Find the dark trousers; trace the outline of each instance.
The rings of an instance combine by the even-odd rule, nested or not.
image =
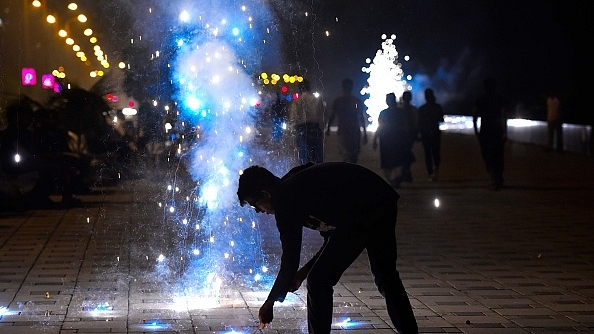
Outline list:
[[[554,147],[557,151],[563,151],[563,138],[562,121],[549,121],[547,125],[547,148],[551,151]],[[555,143],[555,147],[554,146]]]
[[[338,136],[340,148],[339,149],[341,157],[343,162],[357,163],[361,148],[361,133],[356,133],[352,134],[339,134]]]
[[[437,134],[422,136],[422,143],[424,151],[425,163],[426,169],[429,175],[432,175],[434,171],[434,167],[439,167],[441,161],[441,157],[440,153],[441,149],[441,134],[439,131]]]
[[[308,328],[310,334],[330,333],[333,309],[333,288],[347,268],[355,261],[362,251],[366,249],[375,283],[379,291],[385,298],[388,313],[395,327],[403,334],[418,334],[418,328],[412,308],[396,267],[397,249],[395,230],[397,211],[396,205],[389,205],[371,214],[362,227],[342,228],[334,231],[318,259],[308,274],[307,283],[307,302]]]
[[[479,136],[479,140],[481,148],[481,154],[486,166],[486,168],[493,181],[496,186],[502,186],[504,181],[503,177],[504,167],[504,149],[505,141],[500,138],[483,137]]]

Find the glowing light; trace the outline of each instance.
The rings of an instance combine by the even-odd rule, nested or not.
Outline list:
[[[388,93],[394,93],[397,98],[401,97],[403,92],[407,89],[407,84],[402,78],[404,74],[400,63],[398,63],[398,53],[394,44],[395,34],[389,38],[384,34],[380,37],[384,40],[381,45],[381,49],[377,51],[375,56],[372,62],[369,58],[365,61],[370,66],[362,68],[362,71],[369,74],[368,85],[360,91],[361,95],[369,94],[369,98],[363,102],[367,107],[367,112],[371,119],[371,125],[368,127],[370,131],[374,131],[377,127],[377,120],[379,113],[387,107],[385,100]]]
[[[95,307],[91,312],[95,313],[102,312],[112,311],[114,308],[107,303],[103,304],[100,304]]]
[[[170,325],[165,323],[162,323],[157,320],[153,320],[142,326],[146,329],[151,330],[155,330],[166,329],[170,327]]]
[[[36,84],[37,82],[36,72],[35,69],[31,68],[22,68],[22,84],[26,86],[32,86]]]
[[[180,21],[184,22],[188,22],[190,17],[190,14],[185,10],[184,10],[180,13],[179,17]]]
[[[440,205],[440,202],[438,198],[435,198],[434,201],[434,205],[437,209]]]
[[[122,114],[128,116],[132,116],[137,114],[137,109],[133,108],[123,108],[122,110]]]
[[[195,111],[199,109],[200,107],[200,101],[194,97],[188,97],[186,101],[186,105],[191,109],[189,110]]]
[[[362,325],[362,323],[355,321],[354,321],[350,318],[346,318],[340,322],[336,323],[335,325],[345,328],[350,328],[360,326]]]
[[[10,311],[8,307],[6,307],[2,306],[1,308],[0,306],[0,316],[9,315],[16,315],[20,313],[20,311]]]
[[[21,161],[21,156],[17,153],[16,155],[15,153],[14,160],[17,164],[18,163]]]
[[[510,119],[507,121],[507,125],[511,127],[529,127],[538,125],[540,123],[537,121],[525,119]]]
[[[43,75],[42,76],[42,87],[45,89],[51,89],[54,87],[55,81],[55,77],[51,74],[45,74]]]
[[[162,254],[160,254],[157,259],[157,261],[162,262],[165,260],[165,256]]]

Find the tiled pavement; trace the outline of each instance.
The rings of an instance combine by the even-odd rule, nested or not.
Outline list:
[[[540,147],[514,143],[508,144],[506,154],[506,189],[491,192],[475,139],[471,136],[446,133],[443,140],[443,162],[438,183],[428,182],[424,173],[420,145],[416,146],[417,162],[413,167],[414,183],[402,185],[397,233],[399,244],[399,268],[422,333],[482,333],[489,334],[594,332],[594,158],[585,155],[546,153]],[[216,306],[204,309],[174,309],[167,282],[154,277],[154,262],[143,257],[154,241],[163,237],[162,212],[153,199],[163,185],[151,181],[152,177],[120,182],[117,186],[96,189],[92,194],[81,196],[85,206],[64,210],[37,210],[22,212],[4,212],[0,214],[0,320],[0,333],[256,333],[256,314],[267,291],[258,292],[232,285]],[[366,259],[363,255],[346,273],[335,290],[335,333],[393,333],[382,298],[375,290]],[[275,320],[263,333],[306,333],[304,290],[298,295],[291,295],[288,302],[275,306]],[[377,154],[366,144],[360,163],[379,172]],[[327,139],[327,160],[336,160],[334,135]],[[319,238],[313,233],[308,242],[314,245]]]

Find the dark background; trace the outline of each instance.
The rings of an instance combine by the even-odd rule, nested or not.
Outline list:
[[[361,71],[366,58],[372,58],[381,46],[381,34],[396,34],[396,45],[405,74],[412,76],[414,103],[423,103],[422,92],[427,86],[435,89],[438,100],[450,114],[469,114],[474,100],[482,91],[482,80],[489,75],[497,79],[501,93],[510,99],[515,107],[514,116],[535,119],[544,119],[544,99],[549,90],[558,90],[563,100],[566,122],[591,124],[593,112],[587,107],[592,88],[590,51],[589,41],[592,37],[592,5],[587,1],[532,0],[520,1],[468,0],[450,1],[428,0],[423,1],[403,0],[328,0],[324,1],[300,0],[286,1],[272,0],[267,2],[275,18],[273,25],[282,35],[280,47],[285,56],[283,68],[273,70],[299,72],[311,80],[315,88],[323,93],[327,101],[333,100],[340,92],[340,82],[345,77],[353,78],[357,91],[366,84],[367,75]],[[84,5],[93,7],[99,21],[117,34],[110,34],[114,45],[126,42],[129,36],[141,30],[147,30],[147,22],[135,15],[139,10],[134,1],[122,1],[109,3],[89,1]],[[152,39],[159,46],[161,36],[153,30]],[[151,25],[165,29],[167,24],[165,20]],[[411,61],[404,62],[403,55],[411,56]],[[147,6],[148,0],[141,7]]]

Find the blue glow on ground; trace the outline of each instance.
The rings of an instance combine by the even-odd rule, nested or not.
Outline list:
[[[145,324],[141,326],[143,329],[150,330],[159,330],[168,329],[172,326],[169,324],[160,322],[159,320],[153,320],[149,321]]]

